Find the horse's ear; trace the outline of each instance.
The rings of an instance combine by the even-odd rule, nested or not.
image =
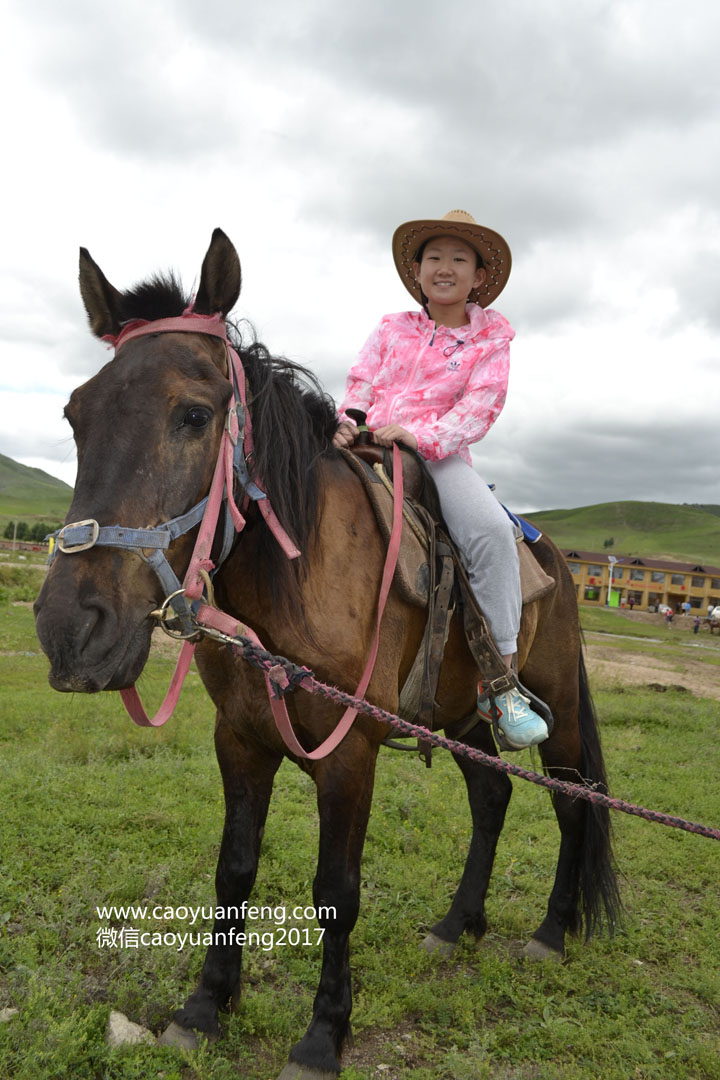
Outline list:
[[[200,281],[194,304],[194,310],[199,314],[211,315],[221,312],[224,317],[231,311],[238,299],[241,287],[241,270],[238,255],[232,243],[221,229],[216,228],[213,233],[210,245],[203,262]]]
[[[100,338],[109,335],[116,336],[120,331],[120,324],[118,314],[121,297],[121,293],[111,285],[85,248],[80,248],[79,277],[80,290],[93,333]]]

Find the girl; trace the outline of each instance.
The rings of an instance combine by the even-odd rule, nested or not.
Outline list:
[[[511,520],[471,465],[469,445],[483,438],[503,408],[507,387],[510,342],[515,333],[501,314],[487,307],[505,287],[511,267],[510,251],[502,236],[480,225],[465,211],[453,210],[440,219],[413,221],[400,225],[393,237],[393,257],[402,281],[423,310],[386,315],[372,333],[348,375],[340,415],[349,407],[366,411],[375,442],[386,447],[399,440],[424,455],[438,490],[443,514],[451,534],[466,563],[469,579],[508,670],[516,652],[521,610],[518,554]],[[510,748],[518,749],[544,741],[549,736],[545,721],[530,708],[528,699],[515,688],[496,698],[499,726]],[[333,442],[340,447],[352,445],[358,432],[353,422],[345,418],[339,425]],[[477,706],[484,719],[491,720],[489,703],[481,698]]]

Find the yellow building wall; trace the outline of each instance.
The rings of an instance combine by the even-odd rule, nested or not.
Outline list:
[[[679,603],[691,602],[691,612],[705,617],[709,606],[720,605],[720,578],[710,574],[694,574],[682,571],[658,570],[617,562],[613,572],[613,594],[620,594],[613,598],[612,606],[629,606],[630,597],[634,597],[634,607],[641,611],[655,608],[658,604],[671,606],[674,611]],[[578,602],[594,606],[605,606],[608,602],[609,564],[567,556],[566,560],[576,586]],[[703,585],[693,584],[693,579],[702,578]],[[653,576],[662,577],[662,580],[653,580]],[[636,580],[631,577],[632,573],[637,575]]]

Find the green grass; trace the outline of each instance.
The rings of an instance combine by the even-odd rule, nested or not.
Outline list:
[[[549,535],[560,548],[601,552],[605,550],[619,555],[667,556],[679,560],[720,566],[720,518],[713,508],[646,502],[625,501],[608,503],[568,510],[552,510],[528,514],[529,519]],[[604,542],[612,538],[614,546],[604,549]]]
[[[668,632],[662,623],[651,623],[634,620],[623,613],[612,609],[586,607],[581,605],[579,610],[582,629],[586,631],[636,637],[654,638],[661,637]],[[675,623],[681,623],[679,617]],[[691,623],[688,630],[692,632]]]
[[[412,756],[383,751],[364,861],[361,915],[352,939],[355,1049],[347,1053],[344,1080],[431,1080],[708,1080],[719,1076],[720,912],[717,902],[720,844],[619,814],[613,821],[628,921],[614,939],[571,943],[567,965],[524,963],[516,950],[542,919],[559,842],[548,797],[533,785],[513,780],[514,794],[498,853],[488,904],[490,931],[480,945],[465,939],[450,963],[428,958],[417,948],[421,935],[445,911],[460,875],[470,831],[464,789],[452,760],[441,751],[429,772]],[[58,695],[48,690],[28,607],[0,606],[0,793],[4,810],[0,822],[0,1007],[15,1006],[19,1014],[0,1026],[0,1076],[9,1080],[229,1080],[274,1078],[309,1020],[319,969],[317,946],[247,951],[242,1011],[224,1022],[224,1038],[215,1046],[188,1054],[155,1046],[110,1050],[104,1044],[104,1026],[111,1007],[158,1031],[193,986],[202,962],[202,949],[98,948],[96,905],[108,903],[210,904],[223,812],[220,782],[212,748],[213,711],[195,673],[191,675],[174,718],[158,732],[134,728],[115,695]],[[613,795],[694,820],[718,825],[717,775],[720,762],[716,703],[691,696],[595,686]],[[254,898],[262,904],[311,904],[317,818],[311,781],[287,763],[279,771]],[[170,661],[155,657],[143,678],[142,691],[157,703],[170,674]],[[183,930],[183,923],[146,923],[146,929]],[[516,760],[538,766],[529,753]]]
[[[596,647],[605,648],[660,658],[669,669],[691,659],[713,667],[720,666],[720,637],[711,635],[704,629],[698,636],[693,633],[693,617],[676,617],[670,630],[661,619],[649,623],[640,618],[610,609],[585,607],[580,605],[580,623],[588,641]]]
[[[0,563],[0,604],[4,601],[34,601],[42,585],[45,574],[44,566],[36,563],[20,562],[16,558],[12,563],[6,564]]]
[[[71,502],[73,492],[70,486],[39,469],[25,466],[0,453],[0,532],[10,520],[60,522],[64,519]]]

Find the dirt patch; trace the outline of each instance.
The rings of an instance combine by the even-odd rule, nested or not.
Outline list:
[[[586,656],[588,671],[604,681],[619,682],[624,685],[638,685],[657,684],[662,687],[679,686],[699,696],[720,700],[720,667],[689,657],[658,657],[651,652],[643,653],[641,645],[637,651],[628,651],[593,642],[587,634]]]

